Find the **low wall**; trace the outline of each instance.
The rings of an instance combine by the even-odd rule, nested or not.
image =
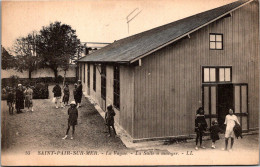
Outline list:
[[[1,70],[1,85],[2,87],[9,86],[15,86],[19,83],[23,84],[24,85],[39,83],[39,82],[46,83],[53,83],[55,82],[54,73],[50,68],[45,68],[43,69],[39,69],[37,70],[32,72],[31,79],[29,79],[29,76],[28,71],[18,72],[16,70],[12,69],[5,70]],[[74,65],[72,65],[66,73],[66,78],[65,82],[71,83],[75,83],[76,81],[76,66]],[[62,76],[60,77],[58,77],[59,82],[62,82],[63,80],[64,72],[60,67],[58,70],[58,76]],[[13,76],[17,76],[20,78],[16,79],[10,78]]]
[[[10,69],[6,70],[1,70],[1,78],[9,78],[14,75],[18,76],[20,78],[29,78],[29,74],[28,71],[19,72],[14,69]],[[42,68],[44,69],[39,69],[35,71],[32,72],[31,77],[32,78],[50,78],[54,77],[54,72],[49,68]],[[72,65],[66,73],[66,77],[71,78],[76,77],[76,66],[74,65]],[[58,75],[64,76],[64,71],[60,68],[58,68]]]

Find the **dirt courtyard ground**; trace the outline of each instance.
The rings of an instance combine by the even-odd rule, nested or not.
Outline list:
[[[55,104],[51,102],[53,95],[51,91],[53,87],[50,87],[50,95],[49,99],[40,100],[33,100],[34,106],[34,112],[26,112],[19,114],[9,115],[7,110],[6,101],[1,101],[2,121],[2,151],[9,151],[7,152],[31,150],[39,150],[43,149],[46,150],[50,149],[55,150],[65,150],[69,149],[78,150],[95,150],[100,151],[112,149],[118,149],[122,150],[126,149],[125,147],[119,138],[107,137],[107,129],[102,118],[95,109],[93,105],[83,98],[82,107],[79,108],[79,113],[78,124],[76,127],[74,140],[66,139],[68,140],[61,140],[65,135],[67,127],[67,121],[68,117],[67,113],[68,107],[56,109]],[[73,100],[72,93],[72,88],[71,86],[70,101]],[[71,128],[69,135],[71,135]]]
[[[55,153],[68,150],[75,151],[86,151],[101,155],[111,154],[119,157],[114,159],[128,157],[128,164],[129,163],[134,162],[134,159],[148,158],[148,161],[143,160],[141,164],[163,164],[163,162],[171,162],[171,164],[181,164],[178,162],[184,162],[194,164],[243,164],[242,160],[249,157],[253,160],[249,159],[246,164],[252,162],[256,163],[257,157],[259,157],[259,138],[258,134],[244,136],[244,138],[235,140],[234,148],[233,152],[222,151],[224,144],[223,136],[216,144],[217,148],[214,150],[210,148],[211,144],[210,140],[204,141],[204,145],[208,148],[195,151],[194,148],[194,142],[187,142],[170,144],[165,142],[163,145],[147,146],[128,149],[119,138],[107,137],[107,130],[103,119],[95,109],[95,107],[85,98],[83,98],[82,106],[79,110],[79,118],[75,133],[75,139],[62,140],[65,134],[67,126],[67,111],[68,107],[56,109],[54,103],[51,102],[52,94],[50,90],[50,98],[43,100],[34,100],[34,112],[26,112],[19,114],[9,115],[6,104],[6,101],[1,101],[2,141],[1,140],[2,154],[11,155],[11,154],[20,155],[32,154],[37,155],[46,153],[46,151],[55,151]],[[158,157],[162,157],[168,161],[156,161],[156,163],[148,163],[156,159]],[[129,157],[133,157],[133,161],[129,161]],[[70,101],[72,100],[72,96],[70,96]],[[221,160],[217,158],[221,156]]]

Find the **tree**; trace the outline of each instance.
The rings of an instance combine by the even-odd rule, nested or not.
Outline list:
[[[65,24],[61,24],[61,22],[54,22],[56,23],[52,23],[48,26],[44,27],[40,31],[40,39],[37,43],[37,53],[41,58],[42,59],[41,64],[43,67],[47,67],[53,70],[55,78],[56,80],[58,76],[58,67],[62,68],[65,72],[64,77],[66,77],[66,71],[67,71],[69,67],[70,59],[75,59],[77,53],[82,51],[81,50],[80,40],[77,38],[76,31],[71,28],[71,26]]]
[[[15,60],[14,56],[13,56],[10,54],[9,53],[3,46],[2,49],[2,63],[1,68],[5,70],[5,69],[9,69],[15,67]]]
[[[40,60],[36,53],[36,43],[39,37],[35,32],[29,34],[25,37],[18,38],[15,42],[13,46],[13,51],[15,52],[16,56],[16,65],[14,68],[18,71],[22,72],[24,71],[28,71],[29,75],[29,79],[31,79],[31,76],[32,72],[38,68],[38,64]]]

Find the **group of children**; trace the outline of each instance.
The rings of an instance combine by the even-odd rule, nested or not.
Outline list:
[[[63,97],[61,100],[62,92],[61,87],[60,87],[58,82],[57,82],[53,89],[54,97],[54,101],[57,109],[58,107],[59,109],[59,103],[62,108],[67,105],[69,105],[70,91],[68,83],[66,83],[63,89]],[[74,91],[73,89],[74,100],[76,104],[77,108],[80,107],[81,107],[81,101],[83,92],[82,87],[81,81],[79,80],[78,82],[74,84]]]
[[[234,142],[234,136],[235,138],[234,130],[235,124],[240,125],[240,124],[232,109],[229,109],[229,114],[226,116],[224,124],[226,125],[225,136],[225,148],[221,149],[223,150],[227,150],[228,148],[228,141],[230,137],[231,139],[231,146],[229,150],[229,151],[233,151],[232,150]],[[204,115],[204,111],[202,107],[200,107],[197,111],[195,121],[195,131],[197,136],[196,137],[196,145],[195,150],[198,150],[198,140],[200,140],[200,148],[206,149],[205,148],[203,145],[202,147],[202,138],[205,132],[208,128],[206,120]],[[212,126],[209,128],[210,136],[212,141],[212,145],[211,148],[216,149],[215,142],[220,139],[219,134],[224,132],[219,126],[217,120],[213,120],[212,122]]]
[[[14,110],[16,107],[17,114],[22,113],[22,111],[20,110],[24,109],[24,107],[28,108],[27,111],[33,111],[33,100],[32,102],[33,96],[33,89],[32,87],[28,85],[25,87],[22,86],[22,84],[18,84],[17,88],[8,87],[8,86],[4,89],[5,93],[7,96],[7,103],[9,110],[9,114],[12,115],[14,114]]]
[[[195,149],[197,150],[199,149],[198,145],[198,141],[200,144],[200,148],[206,149],[205,148],[202,144],[202,138],[205,132],[208,128],[208,126],[205,118],[204,111],[202,107],[200,107],[197,111],[196,115],[195,124],[195,131],[197,135],[196,138],[196,145]],[[228,148],[228,141],[230,137],[231,139],[231,144],[230,151],[232,151],[232,149],[234,142],[234,130],[233,130],[236,124],[240,125],[240,124],[232,109],[230,109],[228,114],[225,119],[226,130],[225,131],[225,148],[222,150],[227,150]],[[72,134],[71,138],[72,140],[74,135],[75,129],[75,125],[77,125],[77,121],[78,115],[77,105],[75,101],[70,102],[70,107],[68,110],[68,116],[69,114],[68,122],[68,126],[65,137],[62,139],[66,139],[68,136],[69,131],[71,126],[72,126]],[[107,106],[107,111],[105,115],[105,124],[107,125],[109,133],[109,137],[112,136],[110,127],[111,129],[111,126],[114,132],[115,136],[117,136],[117,134],[114,125],[114,117],[116,113],[115,112],[111,104]],[[217,120],[213,120],[212,122],[212,126],[209,128],[211,140],[212,140],[212,144],[211,149],[216,149],[215,142],[220,139],[219,134],[224,132],[219,126]]]
[[[77,106],[75,101],[72,101],[70,104],[70,108],[68,110],[68,114],[69,116],[68,121],[68,125],[65,136],[61,139],[67,139],[69,132],[71,126],[72,128],[72,132],[71,139],[74,139],[75,127],[76,126],[78,121],[77,122],[78,116],[78,111]],[[113,105],[108,105],[107,108],[107,112],[105,114],[105,124],[107,125],[109,133],[109,137],[113,136],[112,135],[110,127],[112,127],[112,128],[114,132],[116,138],[117,136],[117,134],[114,125],[114,116],[116,115],[114,110],[112,106]]]
[[[74,84],[74,89],[73,91],[74,99],[75,100],[71,101],[70,106],[68,110],[68,125],[65,136],[61,139],[67,139],[70,129],[71,126],[72,128],[72,132],[71,139],[74,139],[75,127],[77,125],[78,121],[77,122],[78,116],[78,109],[80,106],[83,92],[82,91],[82,85],[80,79],[78,82]],[[63,107],[70,104],[67,103],[69,102],[70,92],[68,84],[65,84],[65,86],[63,89],[63,94],[62,102],[60,100],[62,95],[61,88],[57,82],[53,90],[55,100],[56,108],[58,108],[58,103],[60,103],[62,108]],[[114,132],[116,136],[116,132],[114,126],[114,119],[115,113],[113,109],[112,105],[108,105],[110,106],[107,106],[107,110],[105,118],[105,123],[108,127],[110,135],[111,136],[110,126],[111,127],[112,127],[114,131]],[[62,105],[62,103],[63,101],[64,105]]]
[[[70,106],[68,110],[68,125],[65,136],[61,139],[67,139],[70,129],[71,126],[72,128],[72,132],[71,139],[74,139],[75,127],[77,125],[78,113],[78,109],[76,109],[80,107],[83,92],[82,91],[82,85],[80,79],[78,82],[73,85],[75,86],[73,91],[74,99],[75,100],[71,101]],[[59,102],[62,108],[67,105],[68,105],[70,95],[69,91],[70,92],[68,84],[65,84],[64,88],[63,89],[63,94],[62,103],[60,99],[62,95],[61,88],[58,83],[57,82],[53,89],[54,96],[55,100],[56,108],[58,108],[58,104]],[[116,131],[114,127],[114,119],[115,113],[111,104],[107,106],[107,111],[105,117],[105,123],[108,127],[109,133],[110,135],[108,136],[111,136],[111,132],[110,128],[111,126],[115,134],[115,136],[117,136]],[[62,105],[62,104],[63,101],[64,105]]]

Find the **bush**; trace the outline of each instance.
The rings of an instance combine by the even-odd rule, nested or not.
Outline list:
[[[48,84],[41,83],[37,83],[33,88],[33,99],[48,99],[49,95]]]
[[[58,75],[57,80],[57,82],[61,83],[62,81],[63,83],[63,77],[60,75]]]
[[[15,75],[12,75],[10,78],[10,83],[7,84],[10,85],[12,87],[16,87],[17,86],[19,81],[19,77]]]

